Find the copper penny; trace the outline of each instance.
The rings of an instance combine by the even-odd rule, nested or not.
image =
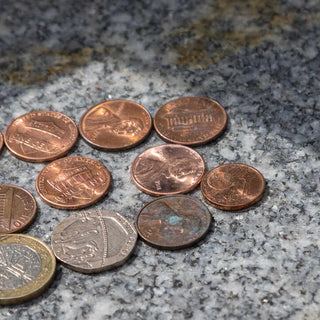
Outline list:
[[[5,131],[4,138],[5,143],[10,152],[19,159],[31,162],[41,162],[50,161],[61,157],[67,154],[77,141],[78,133],[77,127],[71,119],[65,115],[54,111],[34,111],[23,115],[12,121]]]
[[[0,151],[1,153],[4,143],[3,137],[1,131],[0,134]]]
[[[239,210],[250,206],[261,199],[265,188],[265,182],[261,173],[256,169],[248,165],[236,163],[231,163],[219,166],[209,171],[202,180],[201,187],[201,191],[207,202],[216,207],[223,210]]]
[[[88,144],[95,148],[102,150],[114,151],[127,149],[135,146],[142,142],[147,137],[151,130],[152,126],[152,119],[148,111],[142,106],[134,102],[125,100],[113,100],[109,101],[103,102],[87,110],[81,118],[79,124],[79,130],[81,135]]]
[[[152,195],[165,195],[182,193],[186,193],[194,189],[200,183],[205,171],[205,164],[203,159],[197,152],[190,148],[185,146],[172,144],[166,144],[147,149],[138,156],[134,161],[131,167],[131,176],[133,181],[137,186],[142,191]]]
[[[113,268],[123,264],[129,257],[133,251],[137,240],[137,232],[130,222],[118,213],[104,210],[97,210],[93,211],[87,211],[75,214],[69,217],[57,226],[53,232],[51,240],[52,247],[55,255],[61,261],[69,268],[79,272],[88,273],[94,273],[99,272]]]
[[[37,208],[35,199],[28,191],[18,186],[7,184],[0,184],[0,233],[8,233],[19,232],[23,230],[32,223],[33,219],[34,220]]]
[[[159,108],[154,117],[154,127],[161,138],[168,142],[181,144],[190,146],[194,146],[209,142],[222,134],[227,124],[227,115],[225,110],[218,102],[206,97],[188,96],[190,97],[183,97],[167,102],[166,104]]]
[[[211,221],[211,215],[208,209],[199,201],[191,197],[182,195],[162,197],[152,201],[145,206],[140,212],[136,218],[135,224],[138,232],[142,239],[150,245],[162,249],[174,250],[188,247],[198,242],[205,236],[209,229]]]
[[[42,200],[51,206],[62,209],[77,209],[86,207],[95,203],[107,194],[111,183],[111,177],[109,172],[105,166],[100,162],[96,160],[79,156],[74,157],[68,157],[56,160],[45,167],[39,174],[36,181],[36,188]]]

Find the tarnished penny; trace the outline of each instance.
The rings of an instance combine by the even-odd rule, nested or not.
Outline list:
[[[205,171],[205,164],[203,159],[197,152],[190,148],[185,146],[172,144],[166,144],[147,149],[138,156],[134,161],[131,167],[131,176],[133,181],[140,190],[152,195],[166,195],[182,193],[186,193],[192,190],[200,183]]]
[[[0,233],[11,233],[20,231],[24,230],[28,226],[29,226],[35,217],[37,207],[36,202],[33,196],[26,190],[20,187],[12,185],[6,184],[0,184]]]
[[[122,150],[134,147],[143,141],[151,131],[152,125],[152,119],[148,111],[142,106],[134,102],[125,100],[113,100],[109,101],[103,102],[87,110],[80,120],[79,125],[79,130],[81,135],[89,145],[97,149],[113,151]]]
[[[142,239],[150,245],[162,249],[174,250],[188,247],[196,243],[202,239],[208,231],[211,223],[211,215],[207,208],[199,201],[191,197],[182,195],[162,197],[152,201],[145,206],[140,212],[136,218],[135,224],[138,232]]]
[[[86,207],[95,203],[107,194],[111,183],[111,176],[107,168],[100,162],[96,160],[79,156],[74,157],[68,157],[56,160],[45,167],[39,174],[36,181],[36,188],[42,200],[51,206],[62,209],[77,209]]]
[[[217,102],[207,97],[189,96],[187,97],[183,97],[167,102],[166,104],[159,108],[154,117],[154,127],[161,138],[168,142],[181,144],[190,146],[194,146],[209,142],[222,134],[227,124],[227,115],[225,109]]]
[[[78,133],[77,127],[71,119],[65,115],[54,111],[34,111],[19,117],[12,122],[7,128],[4,135],[4,140],[7,147],[11,153],[19,159],[31,162],[41,162],[50,161],[61,157],[67,154],[77,141]]]
[[[135,246],[137,238],[137,233],[132,225],[123,216],[116,212],[96,210],[97,211],[88,211],[75,214],[66,219],[56,227],[53,232],[51,242],[54,253],[59,260],[66,264],[66,266],[76,271],[86,273],[92,273],[99,272],[116,267],[124,263],[129,257]]]
[[[224,164],[213,169],[208,172],[203,179],[201,185],[201,191],[207,202],[216,207],[223,210],[239,210],[250,206],[261,199],[265,188],[265,182],[261,173],[256,169],[248,165],[236,163],[231,163],[229,164]]]
[[[4,143],[3,137],[1,131],[0,133],[0,153],[1,153]]]
[[[52,251],[45,243],[38,239],[27,235],[19,234],[14,234],[10,235],[0,235],[0,305],[4,305],[21,303],[34,298],[38,296],[46,290],[53,278],[56,267],[56,260]]]

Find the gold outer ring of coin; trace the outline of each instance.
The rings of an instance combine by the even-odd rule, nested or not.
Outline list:
[[[118,151],[130,149],[142,143],[149,135],[152,129],[153,123],[152,118],[149,112],[146,108],[139,104],[133,101],[116,99],[117,100],[110,100],[102,102],[92,107],[85,111],[80,120],[78,126],[79,131],[82,138],[92,147],[99,150],[106,151]],[[118,104],[121,106],[122,103],[123,108],[118,108],[121,116],[121,113],[124,117],[128,117],[129,115],[136,116],[139,120],[143,121],[143,125],[146,126],[142,131],[140,137],[132,136],[128,136],[126,142],[122,141],[119,141],[119,135],[110,135],[105,132],[104,135],[108,143],[96,142],[91,139],[87,132],[86,125],[89,116],[96,110],[101,107],[107,107],[112,108],[112,105],[116,105]]]
[[[41,271],[34,280],[27,284],[17,289],[3,290],[0,289],[0,305],[5,305],[18,304],[32,299],[37,297],[43,293],[48,287],[51,283],[54,277],[56,268],[56,259],[52,250],[49,246],[42,241],[34,237],[28,235],[22,234],[12,234],[6,235],[2,234],[0,237],[0,245],[9,244],[19,244],[24,245],[33,250],[41,257]]]

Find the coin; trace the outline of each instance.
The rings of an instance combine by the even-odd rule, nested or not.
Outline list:
[[[182,195],[177,195],[173,196],[168,196],[159,198],[148,203],[140,212],[136,218],[135,225],[139,234],[146,243],[157,248],[164,249],[174,250],[188,247],[198,242],[205,236],[209,229],[211,222],[211,215],[208,209],[199,201],[191,197]]]
[[[144,192],[153,195],[165,195],[181,193],[186,193],[192,190],[200,183],[205,171],[205,164],[203,159],[197,152],[190,148],[185,146],[172,144],[166,144],[147,149],[138,156],[134,161],[131,167],[131,178],[138,188]]]
[[[137,238],[137,233],[132,225],[123,216],[116,212],[96,210],[94,211],[87,211],[75,214],[69,217],[57,226],[53,232],[51,241],[53,250],[56,257],[70,268],[76,271],[84,273],[94,273],[99,272],[113,268],[123,264],[129,257],[135,246]]]
[[[56,267],[56,260],[52,251],[45,243],[38,239],[27,235],[19,234],[11,235],[0,235],[0,305],[15,304],[20,303],[35,298],[45,291],[53,279]]]
[[[209,142],[222,134],[227,124],[227,115],[225,110],[218,102],[206,97],[188,96],[169,101],[166,104],[159,108],[154,117],[154,125],[155,129],[162,139],[168,142],[181,144],[190,146],[194,146]]]
[[[93,147],[98,149],[112,151],[122,150],[134,147],[142,142],[147,137],[151,130],[152,126],[152,119],[148,111],[142,106],[134,102],[125,100],[113,100],[109,101],[103,102],[87,110],[81,118],[79,124],[79,130],[81,135],[86,142]]]
[[[73,121],[65,115],[54,111],[34,111],[19,117],[11,122],[11,123],[7,128],[4,135],[4,140],[7,147],[12,154],[19,159],[31,162],[41,162],[50,161],[61,157],[67,154],[77,141],[78,133],[77,127]]]
[[[4,143],[2,133],[0,131],[0,151],[1,153]]]
[[[108,193],[111,182],[111,176],[107,168],[100,162],[96,160],[79,156],[67,157],[56,160],[46,166],[39,174],[36,181],[36,189],[42,200],[53,207],[61,209],[77,209],[89,206],[97,202]]]
[[[0,233],[11,233],[21,231],[31,224],[35,217],[37,207],[36,202],[33,196],[26,190],[18,186],[11,185],[7,184],[0,184]]]
[[[261,173],[256,169],[248,165],[236,163],[232,163],[228,164],[224,164],[213,169],[208,172],[203,179],[201,185],[201,191],[207,202],[216,207],[223,210],[239,210],[250,206],[260,200],[262,197],[265,186],[265,182]]]

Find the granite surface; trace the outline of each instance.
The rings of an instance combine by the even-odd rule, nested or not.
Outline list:
[[[252,165],[262,172],[267,182],[267,188],[263,199],[253,207],[239,212],[225,212],[209,207],[215,221],[206,239],[194,247],[176,252],[159,251],[148,246],[140,240],[131,259],[122,267],[95,275],[86,275],[74,272],[59,264],[54,282],[43,296],[22,305],[0,308],[0,319],[176,319],[320,319],[319,167],[320,69],[320,6],[318,0],[301,1],[256,0],[204,1],[173,0],[163,1],[84,1],[80,0],[48,1],[0,1],[0,131],[4,131],[11,120],[31,110],[46,109],[63,112],[77,122],[87,108],[104,100],[118,98],[133,100],[143,105],[154,115],[157,108],[171,99],[186,95],[208,96],[218,101],[226,108],[229,117],[228,130],[215,142],[195,148],[204,158],[208,169],[227,162],[240,162]],[[154,131],[145,143],[125,152],[103,152],[93,149],[80,139],[70,155],[83,155],[102,161],[112,173],[113,188],[105,199],[92,207],[118,211],[132,222],[142,206],[153,198],[139,191],[131,181],[129,174],[130,165],[136,156],[146,148],[163,143]],[[36,221],[24,232],[49,243],[52,231],[70,212],[49,207],[40,200],[35,189],[35,178],[44,165],[29,163],[16,159],[5,149],[0,158],[0,182],[15,184],[29,189],[36,198],[39,208]],[[190,194],[203,201],[198,189]]]

